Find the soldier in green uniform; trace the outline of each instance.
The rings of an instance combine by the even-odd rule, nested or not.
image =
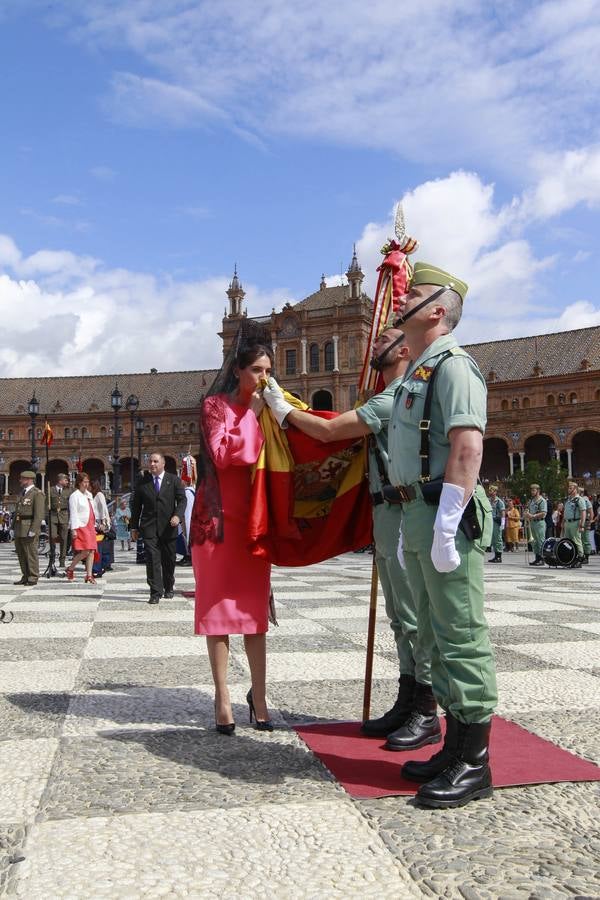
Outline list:
[[[585,503],[586,511],[586,518],[582,535],[583,559],[583,564],[589,564],[589,556],[592,551],[592,545],[590,533],[593,517],[593,508],[592,503],[584,488],[579,488],[580,499]]]
[[[494,484],[489,486],[488,492],[492,511],[492,518],[493,524],[491,546],[495,556],[487,561],[494,563],[502,563],[502,553],[504,548],[503,539],[503,523],[505,515],[505,503],[498,495],[498,486]]]
[[[570,539],[575,546],[578,554],[575,562],[572,568],[580,568],[582,564],[584,556],[582,541],[582,534],[585,526],[586,516],[586,508],[582,497],[579,496],[579,489],[577,483],[573,481],[567,482],[568,496],[564,505],[563,530],[562,536]]]
[[[14,523],[15,546],[22,574],[21,579],[13,583],[31,586],[37,584],[39,577],[39,562],[38,549],[41,526],[45,511],[44,495],[35,485],[35,472],[27,470],[21,473],[20,480],[22,491],[15,508]]]
[[[69,498],[72,492],[68,475],[62,473],[57,476],[56,485],[50,488],[46,506],[50,513],[49,517],[50,523],[50,540],[54,543],[59,545],[59,564],[61,568],[65,568],[69,531]]]
[[[394,393],[407,366],[409,353],[402,331],[387,327],[374,342],[371,366],[382,373],[385,388],[357,409],[327,420],[297,409],[287,403],[275,379],[270,379],[263,396],[280,425],[290,424],[314,438],[326,442],[369,435],[369,478],[373,509],[375,560],[386,603],[386,610],[396,642],[399,664],[399,689],[395,703],[382,717],[366,721],[362,727],[363,733],[375,737],[389,736],[387,742],[393,744],[394,733],[403,726],[416,706],[435,715],[436,705],[431,687],[430,664],[430,648],[423,648],[417,638],[416,609],[405,573],[399,564],[396,551],[402,512],[402,505],[386,502],[383,492],[384,486],[389,485],[388,464],[388,424],[392,409]],[[410,734],[409,748],[413,749],[430,742],[428,734]]]
[[[390,478],[403,499],[403,514],[398,551],[416,602],[419,640],[432,644],[431,672],[434,694],[446,713],[446,731],[443,748],[427,762],[410,761],[403,766],[402,776],[423,783],[416,794],[419,803],[433,807],[454,807],[493,793],[488,753],[491,719],[497,700],[495,667],[484,610],[484,553],[491,540],[492,520],[489,500],[477,480],[482,457],[487,394],[485,381],[473,359],[459,347],[451,333],[460,320],[467,284],[427,263],[416,263],[408,294],[401,298],[398,326],[404,330],[413,357],[395,395],[389,431]]]
[[[535,556],[534,561],[529,564],[532,566],[544,566],[542,551],[546,533],[546,526],[547,502],[540,492],[540,485],[533,483],[530,486],[531,497],[524,512],[524,517],[529,526],[528,529],[531,535]]]

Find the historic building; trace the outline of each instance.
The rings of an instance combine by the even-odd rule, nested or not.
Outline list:
[[[31,466],[32,456],[37,457],[41,485],[46,475],[45,448],[40,444],[45,416],[55,431],[47,473],[53,481],[57,473],[67,469],[73,474],[80,463],[92,478],[103,478],[108,489],[113,482],[115,422],[118,428],[121,487],[126,490],[153,448],[165,452],[168,470],[177,472],[187,451],[198,452],[198,418],[201,399],[214,378],[215,370],[160,373],[153,369],[150,373],[92,376],[0,379],[0,501],[18,491],[20,472]],[[489,396],[482,478],[500,481],[532,458],[542,462],[558,457],[569,472],[583,478],[597,492],[600,484],[600,326],[560,333],[476,344],[466,347],[476,360],[487,381]],[[276,356],[276,374],[286,388],[304,398],[314,409],[350,409],[354,403],[370,327],[372,301],[362,290],[364,275],[354,252],[343,286],[327,287],[322,277],[318,290],[296,303],[286,302],[280,311],[256,319],[270,331]],[[243,288],[236,270],[227,292],[228,301],[221,332],[224,352],[229,348],[243,317],[247,316]],[[117,386],[122,406],[115,416],[111,398]],[[34,448],[29,403],[34,398],[39,409],[33,422]]]

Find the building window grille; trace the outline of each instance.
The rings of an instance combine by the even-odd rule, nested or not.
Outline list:
[[[333,371],[334,367],[334,349],[333,342],[326,342],[324,349],[324,367],[326,371]]]
[[[286,366],[286,375],[295,375],[297,368],[297,352],[294,348],[293,350],[286,350],[285,358]]]
[[[318,344],[314,343],[310,345],[309,352],[309,368],[310,372],[319,372],[319,349]]]

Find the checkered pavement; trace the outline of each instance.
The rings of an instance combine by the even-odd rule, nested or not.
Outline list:
[[[566,889],[590,896],[583,849],[573,838],[598,798],[597,785],[568,785],[563,820],[554,785],[497,792],[494,801],[439,815],[415,810],[406,799],[351,801],[288,726],[303,721],[360,718],[372,557],[353,553],[306,569],[275,569],[272,578],[280,627],[270,629],[268,644],[268,694],[276,731],[261,735],[249,726],[244,698],[250,682],[241,637],[232,637],[230,679],[237,729],[230,740],[213,731],[213,690],[204,640],[193,635],[193,602],[180,595],[194,586],[191,568],[177,568],[176,599],[148,606],[144,572],[127,553],[118,553],[115,569],[94,586],[55,578],[28,589],[11,585],[19,573],[12,546],[0,544],[0,605],[14,612],[14,622],[0,626],[0,891],[25,897],[84,896],[159,896],[166,886],[173,896],[257,896],[267,888],[243,868],[246,859],[269,877],[269,889],[289,897],[382,895],[394,896],[487,896],[476,890],[494,891],[496,875],[477,864],[495,827],[488,816],[498,816],[498,835],[526,824],[533,841],[563,840],[566,848],[562,875],[548,870],[545,897]],[[496,653],[500,702],[498,712],[581,756],[600,762],[597,721],[600,704],[600,560],[581,570],[529,569],[522,554],[486,571],[487,612]],[[395,647],[379,593],[372,712],[382,712],[394,697],[398,675]],[[185,834],[196,847],[226,845],[229,855],[218,865],[184,847],[187,864],[173,868],[170,861]],[[539,886],[539,862],[507,841],[507,865],[514,867],[516,854],[522,883]],[[466,863],[458,869],[425,838],[436,830]],[[465,822],[474,829],[468,849],[461,842]],[[569,869],[569,850],[580,860]],[[487,837],[474,825],[487,822]]]

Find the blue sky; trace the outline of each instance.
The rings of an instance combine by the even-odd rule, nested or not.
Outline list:
[[[332,283],[349,262],[354,241],[372,294],[380,246],[390,232],[394,204],[402,199],[409,231],[421,242],[416,257],[446,266],[472,285],[458,336],[466,342],[600,324],[598,239],[600,228],[600,117],[598,113],[600,13],[599,0],[518,3],[433,0],[419,10],[377,0],[339,4],[222,0],[219,4],[178,0],[3,1],[0,5],[0,91],[3,125],[0,146],[0,361],[4,375],[203,368],[219,363],[218,329],[235,260],[247,293],[249,314],[260,314],[316,290],[323,271]]]

